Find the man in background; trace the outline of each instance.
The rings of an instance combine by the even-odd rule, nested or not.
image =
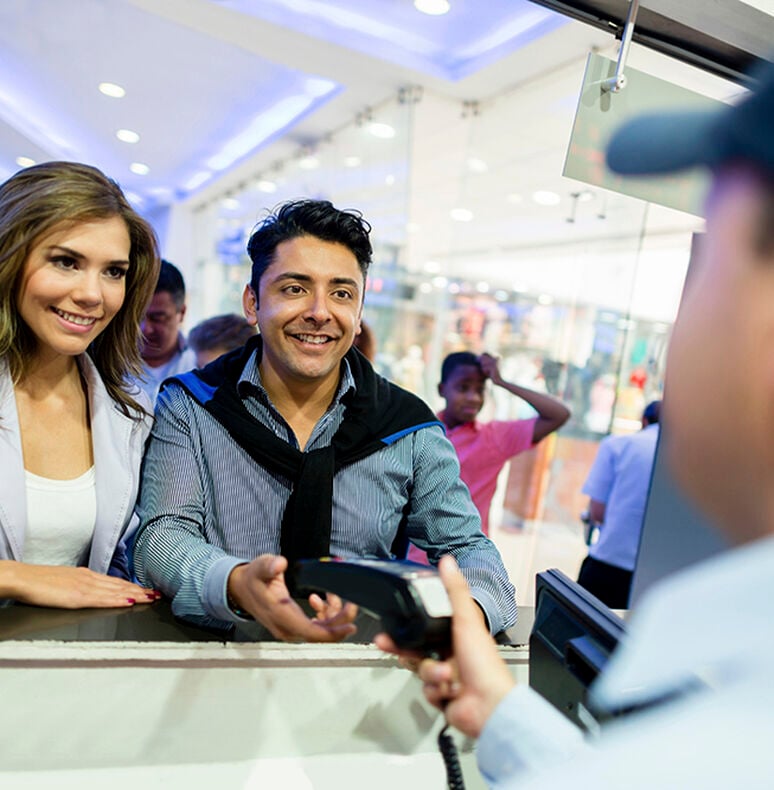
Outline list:
[[[577,582],[612,609],[627,609],[659,433],[660,401],[653,401],[645,408],[641,420],[641,430],[633,434],[605,437],[599,445],[598,452],[582,491],[589,496],[589,519],[596,528],[597,540],[590,545],[588,556],[583,561]]]
[[[197,365],[194,351],[188,348],[181,330],[186,312],[186,291],[183,276],[176,266],[166,260],[162,260],[159,278],[154,295],[147,309],[141,327],[144,339],[141,353],[144,363],[143,378],[137,382],[154,404],[161,383],[167,378],[191,369]]]

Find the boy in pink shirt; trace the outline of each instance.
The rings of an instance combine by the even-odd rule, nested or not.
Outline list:
[[[455,352],[444,358],[438,391],[447,404],[438,416],[446,427],[447,436],[455,447],[460,463],[460,476],[469,488],[472,500],[480,513],[483,533],[489,535],[489,513],[500,470],[509,459],[533,446],[563,425],[571,415],[569,409],[557,398],[504,381],[500,374],[497,358],[487,353],[477,356],[470,352]],[[476,417],[484,405],[486,379],[521,398],[537,411],[537,417],[511,421],[477,422]],[[411,545],[407,559],[427,563],[423,552]]]

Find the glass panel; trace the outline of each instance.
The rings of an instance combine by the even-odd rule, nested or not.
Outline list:
[[[245,245],[252,228],[269,207],[300,197],[328,198],[341,208],[359,208],[373,227],[374,260],[367,285],[364,315],[376,338],[376,369],[441,409],[437,388],[441,363],[446,353],[462,349],[498,355],[505,380],[557,396],[573,410],[571,420],[556,434],[511,461],[502,472],[491,514],[492,536],[502,552],[523,604],[532,603],[535,571],[557,566],[574,578],[587,548],[580,516],[588,502],[581,489],[603,435],[637,430],[643,406],[662,392],[666,348],[689,257],[691,234],[702,224],[697,218],[560,177],[580,78],[577,62],[554,74],[523,84],[479,106],[411,89],[352,120],[315,145],[250,176],[237,190],[199,209],[194,217],[199,274],[191,301],[200,316],[241,309],[241,292],[250,275]],[[534,414],[526,402],[492,386],[480,419],[516,419]],[[538,153],[523,161],[522,147]]]
[[[523,604],[532,602],[535,571],[557,566],[574,578],[587,549],[581,515],[589,502],[581,490],[603,435],[638,430],[643,407],[662,393],[666,349],[686,270],[692,233],[699,219],[564,178],[561,194],[539,195],[541,184],[525,181],[516,146],[503,142],[504,130],[515,129],[531,98],[522,91],[481,107],[468,107],[427,93],[415,108],[408,243],[375,266],[365,308],[377,331],[379,368],[399,383],[423,396],[437,410],[443,406],[436,389],[444,355],[461,349],[500,356],[502,376],[510,382],[555,395],[573,409],[570,421],[555,435],[512,460],[502,474],[491,516],[492,537],[501,549]],[[518,419],[535,414],[529,404],[492,385],[480,419]],[[545,172],[559,172],[564,149],[558,145],[544,149]],[[564,222],[558,227],[545,209],[558,201],[564,208]],[[430,153],[443,138],[443,162]],[[542,96],[536,88],[532,97],[537,113]],[[509,191],[502,192],[503,172],[508,172]]]
[[[269,210],[288,200],[303,198],[328,199],[341,208],[357,208],[373,226],[374,264],[388,273],[395,262],[397,251],[406,244],[410,131],[413,103],[410,92],[402,92],[398,96],[358,117],[313,147],[301,147],[293,158],[275,162],[268,171],[256,173],[241,187],[200,209],[194,217],[198,251],[202,251],[198,263],[198,273],[194,280],[201,288],[190,297],[198,315],[207,316],[222,312],[241,312],[242,290],[250,278],[250,262],[246,252],[246,243],[253,228]],[[392,283],[383,282],[383,298],[390,296]]]

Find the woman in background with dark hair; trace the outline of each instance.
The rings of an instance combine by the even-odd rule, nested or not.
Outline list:
[[[132,209],[117,184],[92,167],[69,162],[50,162],[22,170],[0,185],[0,466],[0,597],[29,604],[66,608],[130,606],[155,600],[159,594],[129,582],[122,540],[132,518],[143,448],[151,423],[149,402],[126,385],[127,375],[140,373],[139,324],[158,277],[159,258],[155,234],[149,224]]]

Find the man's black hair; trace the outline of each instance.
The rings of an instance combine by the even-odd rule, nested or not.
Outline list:
[[[642,417],[649,425],[657,424],[660,418],[661,400],[655,400],[648,404],[644,409]]]
[[[441,369],[441,383],[445,383],[448,379],[457,368],[463,366],[474,366],[481,370],[479,357],[471,352],[453,352],[446,357],[443,361]]]
[[[303,199],[284,203],[256,226],[247,244],[247,251],[252,261],[251,286],[257,295],[260,278],[273,260],[276,248],[282,242],[305,236],[312,236],[324,241],[342,244],[352,252],[356,259],[365,280],[371,262],[372,248],[369,238],[371,227],[357,210],[341,210],[334,207],[331,202],[324,200]]]
[[[167,260],[162,259],[158,281],[154,293],[165,292],[170,294],[177,308],[181,309],[185,303],[186,292],[184,279],[178,268]]]

